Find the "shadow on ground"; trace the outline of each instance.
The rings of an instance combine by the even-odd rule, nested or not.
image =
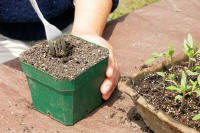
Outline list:
[[[154,133],[145,123],[143,119],[139,113],[138,113],[136,108],[134,107],[132,108],[131,108],[127,114],[128,119],[133,122],[137,124],[139,126],[140,126],[143,131],[147,133]]]
[[[144,132],[142,133],[155,133],[150,129],[147,126],[140,115],[137,111],[129,97],[122,93],[116,89],[113,94],[111,98],[107,101],[104,101],[102,105],[97,109],[88,115],[86,118],[91,117],[97,113],[98,112],[100,112],[104,114],[104,118],[101,119],[105,119],[108,122],[114,122],[119,124],[123,127],[130,128],[134,130],[132,131],[139,130]],[[129,101],[128,103],[126,102]],[[128,105],[128,109],[127,107]]]
[[[19,58],[15,58],[15,59],[8,61],[4,63],[3,64],[15,70],[23,72],[22,71],[22,67],[21,67]]]

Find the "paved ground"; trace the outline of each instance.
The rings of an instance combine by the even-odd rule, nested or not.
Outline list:
[[[145,60],[151,57],[152,52],[162,52],[166,50],[171,41],[174,45],[175,49],[179,54],[181,51],[181,46],[188,33],[192,34],[196,42],[200,42],[200,1],[198,4],[198,0],[175,0],[178,6],[181,10],[180,12],[176,12],[172,6],[172,5],[165,1],[162,1],[138,10],[116,21],[109,24],[108,25],[105,31],[104,37],[114,46],[115,54],[119,63],[120,69],[123,75],[130,76],[139,71],[140,66],[144,63]],[[134,106],[129,98],[124,95],[119,93],[115,93],[111,100],[106,103],[89,116],[75,125],[70,127],[64,126],[56,121],[51,119],[32,109],[32,103],[30,94],[25,77],[21,70],[18,59],[16,59],[0,65],[0,129],[0,133],[12,132],[10,133],[31,132],[36,133],[40,132],[57,133],[100,133],[102,132],[107,133],[140,133],[144,132],[140,128],[141,123],[139,123],[133,119],[134,111]]]

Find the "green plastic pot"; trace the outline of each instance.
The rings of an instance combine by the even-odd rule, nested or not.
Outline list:
[[[54,119],[66,125],[72,125],[83,118],[89,113],[99,106],[101,105],[102,100],[100,90],[99,88],[105,77],[105,73],[108,63],[108,57],[107,57],[85,71],[83,72],[73,80],[59,80],[43,71],[38,69],[33,66],[26,63],[21,60],[21,64],[24,72],[27,78],[28,84],[31,92],[34,109],[43,113],[49,115]]]

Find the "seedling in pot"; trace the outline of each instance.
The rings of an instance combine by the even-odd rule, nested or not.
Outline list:
[[[184,45],[183,49],[184,53],[188,56],[189,60],[188,67],[189,68],[194,64],[192,63],[196,62],[195,56],[200,54],[200,49],[198,48],[197,50],[197,48],[194,42],[193,43],[193,39],[191,35],[192,34],[188,34],[188,39],[186,40],[184,40]]]
[[[163,57],[167,60],[169,60],[173,65],[173,57],[174,51],[171,43],[168,48],[168,51],[166,52],[160,53],[156,53],[158,52],[153,53],[153,57],[147,60],[147,61],[144,63],[148,65],[155,61],[155,60],[160,58]]]

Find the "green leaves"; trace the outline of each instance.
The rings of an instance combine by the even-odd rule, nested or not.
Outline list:
[[[175,91],[181,93],[181,89],[176,87],[177,86],[169,86],[165,88],[170,91]]]
[[[157,72],[157,76],[158,75],[164,78],[166,76],[164,72]]]
[[[200,96],[200,90],[196,90],[195,93],[196,93],[199,98]]]
[[[174,52],[172,45],[171,43],[168,48],[168,51],[163,53],[163,57],[164,57],[169,60],[172,61]]]
[[[161,78],[162,76],[162,82],[163,88],[164,88],[169,91],[174,91],[175,93],[176,91],[174,100],[177,101],[177,100],[181,100],[182,104],[181,102],[180,110],[182,109],[184,105],[184,101],[187,100],[186,96],[195,96],[200,97],[200,75],[199,71],[200,69],[200,65],[196,65],[197,63],[196,57],[199,57],[200,55],[200,48],[197,48],[197,46],[194,42],[192,37],[189,33],[187,39],[184,40],[183,50],[186,55],[188,56],[189,60],[189,62],[187,68],[181,71],[181,80],[180,77],[180,73],[176,75],[172,74],[168,74],[168,72],[157,72],[157,76],[158,74]],[[171,61],[171,64],[174,65],[173,59],[174,51],[171,43],[168,48],[168,51],[161,53],[153,53],[153,57],[147,60],[145,63],[148,64],[152,63],[152,62],[161,57]],[[193,120],[200,120],[200,113],[193,117]],[[164,94],[167,91],[163,91]],[[189,80],[190,82],[186,81]],[[164,83],[169,82],[166,84]],[[195,95],[192,94],[197,94]]]
[[[200,113],[196,115],[191,119],[194,120],[197,121],[195,120],[200,120]]]
[[[192,91],[194,91],[198,89],[197,86],[197,81],[190,80],[190,82],[192,85]]]
[[[160,53],[154,52],[153,55],[154,58],[158,58],[163,56],[163,53]]]
[[[193,38],[192,38],[191,34],[188,34],[188,41],[191,47],[193,48],[194,46]]]
[[[194,46],[196,46],[191,35],[192,34],[188,34],[188,36],[187,40],[184,40],[184,44],[183,49],[184,53],[189,57],[189,62],[188,66],[190,69],[191,62],[196,62],[195,55],[200,55],[200,49],[196,50],[198,49]]]
[[[156,60],[155,58],[152,58],[148,59],[146,62],[145,60],[145,64],[148,64],[146,65],[150,64]]]
[[[200,66],[195,65],[193,68],[194,71],[196,71],[200,69]]]
[[[153,53],[153,57],[149,59],[146,61],[145,60],[145,64],[147,64],[147,65],[152,63],[153,62],[157,59],[161,57],[163,57],[167,59],[168,60],[172,61],[173,56],[174,52],[172,45],[171,43],[168,48],[168,51],[166,52],[160,53],[156,53],[158,52]]]
[[[195,55],[199,55],[200,53],[200,48],[196,51]]]
[[[170,80],[174,80],[175,75],[173,74],[169,74],[168,79]]]
[[[168,48],[168,54],[170,58],[170,60],[172,60],[174,52],[172,45],[171,43],[170,46]]]
[[[162,57],[164,55],[161,53],[154,52],[153,55],[153,57],[149,59],[144,63],[146,64],[150,64],[156,60],[158,58]]]
[[[200,74],[197,78],[197,81],[200,87]]]
[[[182,100],[183,98],[183,96],[181,95],[177,95],[174,100],[175,100],[175,102],[178,100]]]
[[[190,76],[196,76],[200,74],[197,72],[193,72],[189,70],[186,70],[187,75]]]
[[[181,84],[181,90],[186,90],[187,88],[186,84],[187,80],[186,82],[187,79],[184,71],[182,71]]]

